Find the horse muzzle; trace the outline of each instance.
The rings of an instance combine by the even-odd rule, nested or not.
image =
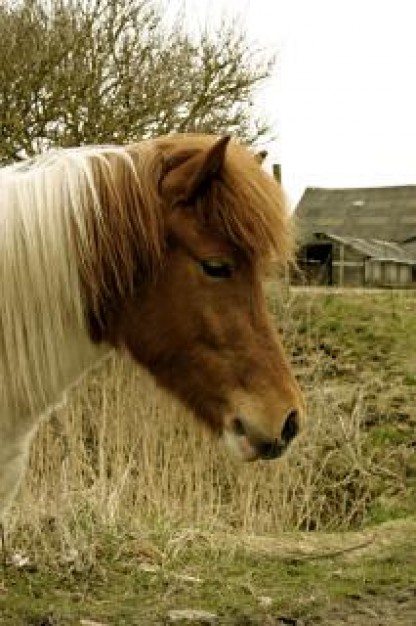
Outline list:
[[[301,420],[297,410],[291,409],[288,414],[278,437],[269,437],[254,428],[243,418],[238,416],[233,419],[229,428],[225,429],[223,433],[223,439],[226,446],[233,456],[243,461],[252,461],[260,459],[267,460],[272,460],[278,458],[284,454],[290,444],[299,433]]]

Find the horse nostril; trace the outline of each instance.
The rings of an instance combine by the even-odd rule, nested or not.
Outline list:
[[[297,410],[293,409],[289,413],[283,426],[281,434],[281,438],[285,445],[288,445],[297,435],[299,431],[299,415]]]
[[[234,433],[238,436],[242,436],[246,435],[246,430],[243,421],[238,417],[233,420],[232,425]]]

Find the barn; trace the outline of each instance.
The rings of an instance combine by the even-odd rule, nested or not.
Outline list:
[[[295,213],[299,242],[297,260],[300,271],[294,273],[292,282],[296,283],[341,286],[416,287],[416,186],[398,186],[394,187],[333,189],[308,188],[301,199]]]

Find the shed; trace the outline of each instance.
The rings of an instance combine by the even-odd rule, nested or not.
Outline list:
[[[416,186],[346,189],[307,189],[295,212],[299,238],[298,264],[302,275],[294,275],[294,282],[300,281],[313,284],[364,286],[416,287]]]

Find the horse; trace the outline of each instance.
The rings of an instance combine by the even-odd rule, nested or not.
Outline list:
[[[279,458],[301,429],[305,413],[303,397],[267,309],[262,278],[271,260],[285,267],[293,254],[293,233],[282,190],[274,178],[264,171],[252,150],[227,136],[177,134],[159,137],[124,146],[89,146],[60,149],[0,169],[0,521],[13,499],[27,464],[30,445],[40,422],[84,373],[115,349],[126,350],[136,362],[145,367],[162,387],[178,398],[223,441],[232,454],[243,461]]]

